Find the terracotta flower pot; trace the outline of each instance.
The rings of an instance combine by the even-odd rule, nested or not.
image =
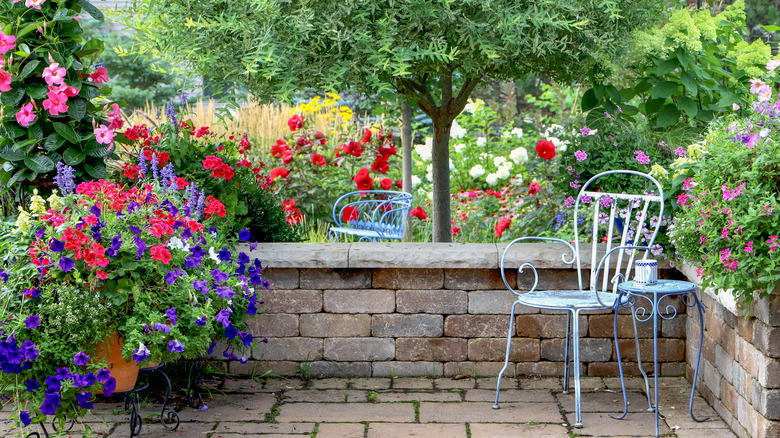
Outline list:
[[[115,392],[122,392],[132,390],[135,386],[139,371],[139,365],[133,361],[128,362],[122,357],[121,352],[123,344],[119,339],[115,331],[105,342],[97,347],[97,358],[104,358],[108,363],[108,368],[112,375],[116,380],[116,387]]]

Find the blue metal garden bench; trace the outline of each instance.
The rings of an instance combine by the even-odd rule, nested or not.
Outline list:
[[[635,260],[647,259],[663,218],[663,192],[659,183],[650,176],[636,171],[620,170],[600,173],[592,178],[583,185],[574,205],[574,228],[573,245],[562,239],[538,237],[521,237],[514,240],[507,246],[500,261],[501,274],[506,286],[517,298],[512,307],[507,342],[505,364],[499,374],[494,408],[498,410],[501,379],[508,366],[516,309],[520,305],[567,312],[567,335],[565,345],[565,353],[563,389],[565,393],[569,391],[570,349],[572,353],[575,394],[575,427],[582,427],[581,403],[579,330],[579,316],[582,311],[595,310],[616,310],[618,296],[616,284],[629,278]],[[513,263],[507,256],[511,250],[521,246],[516,244],[530,241],[543,241],[556,242],[563,245],[562,262],[576,267],[578,276],[578,290],[538,290],[538,272],[531,263]],[[507,280],[506,270],[518,269],[518,276],[522,274],[529,267],[534,276],[534,283],[530,291],[523,293],[516,291]],[[614,183],[624,187],[642,187],[634,193],[607,193],[596,190],[607,177]],[[590,247],[590,269],[584,268],[581,250]],[[638,358],[640,369],[645,379],[649,403],[649,389],[647,377]],[[639,351],[638,338],[634,321],[635,340]]]
[[[351,192],[340,197],[333,206],[333,218],[335,226],[331,227],[329,234],[336,243],[341,235],[349,235],[358,236],[360,241],[375,241],[384,239],[393,240],[401,240],[403,236],[405,225],[412,203],[412,195],[406,192],[378,190]]]

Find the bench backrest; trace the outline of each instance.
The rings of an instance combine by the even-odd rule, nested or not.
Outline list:
[[[405,224],[412,202],[412,195],[406,192],[376,190],[372,191],[359,191],[346,194],[340,197],[333,206],[333,219],[337,227],[343,227],[374,231],[388,238],[399,238],[403,235]]]

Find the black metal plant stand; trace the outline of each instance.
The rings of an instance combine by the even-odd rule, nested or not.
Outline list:
[[[45,426],[45,423],[41,423],[40,426],[42,430],[43,436],[40,432],[36,431],[31,432],[24,437],[26,438],[40,438],[42,437],[49,438],[49,434]],[[73,428],[75,424],[75,420],[72,418],[70,424],[68,428],[63,431],[68,432]],[[55,433],[57,432],[57,428],[55,424],[56,418],[52,418],[51,425],[52,428]]]
[[[167,389],[160,414],[160,419],[163,426],[169,430],[176,430],[180,424],[180,419],[178,414],[175,410],[167,408],[172,387],[171,382],[167,374],[162,371],[164,364],[160,364],[153,367],[145,368],[141,369],[140,372],[146,372],[155,371],[161,375],[165,380],[167,385]],[[167,415],[165,414],[167,409]]]
[[[198,387],[198,383],[200,378],[200,371],[197,362],[194,360],[189,360],[188,375],[188,380],[186,393],[187,397],[188,405],[193,408],[199,409],[204,406],[201,394]],[[197,403],[194,401],[197,400]]]

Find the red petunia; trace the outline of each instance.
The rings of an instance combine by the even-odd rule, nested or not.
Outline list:
[[[369,170],[366,168],[361,168],[353,179],[356,183],[358,190],[370,190],[373,184],[373,179],[369,175]]]
[[[270,179],[275,180],[278,176],[286,180],[289,176],[289,171],[285,168],[275,168],[271,170],[270,175]]]
[[[305,123],[304,118],[297,114],[295,114],[290,119],[289,118],[287,123],[290,130],[294,132],[295,131],[301,128],[303,128]]]
[[[504,217],[503,217],[498,220],[498,222],[495,227],[495,236],[498,237],[502,237],[503,233],[510,227],[512,220],[508,218]]]
[[[168,264],[172,259],[170,251],[166,249],[164,244],[160,244],[155,246],[150,249],[152,255],[152,259],[160,261],[164,264]]]
[[[428,216],[424,209],[423,208],[418,206],[414,209],[410,211],[410,216],[412,216],[416,217],[420,220],[423,221],[427,220]]]
[[[533,195],[538,194],[541,190],[541,186],[535,181],[530,183],[529,187],[528,192],[529,195]]]
[[[539,156],[543,159],[548,160],[554,158],[556,154],[554,142],[544,140],[540,140],[537,144],[535,148]]]

